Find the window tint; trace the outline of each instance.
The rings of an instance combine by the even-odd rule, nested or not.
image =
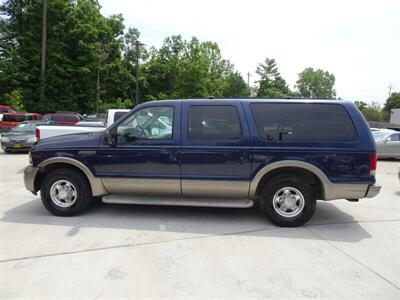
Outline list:
[[[128,113],[129,112],[115,112],[114,117],[114,122],[115,122],[120,119]],[[106,119],[107,121],[107,118]]]
[[[3,121],[16,122],[20,122],[25,121],[25,115],[4,115],[3,117]]]
[[[345,109],[341,105],[329,104],[312,104],[304,103],[298,104],[286,103],[282,104],[272,103],[256,103],[250,105],[259,133],[263,139],[270,141],[350,141],[356,139],[357,133],[351,120]]]
[[[137,111],[118,125],[117,129],[118,143],[121,144],[129,144],[139,140],[149,140],[172,139],[173,129],[173,117],[174,111],[173,107],[150,107],[148,108],[144,108]]]
[[[389,140],[392,141],[400,141],[400,134],[394,134],[390,136]]]
[[[52,118],[52,120],[57,121],[64,121],[73,122],[77,122],[79,121],[77,117],[72,115],[53,115]]]
[[[188,138],[194,140],[236,140],[241,138],[241,127],[239,117],[236,108],[233,106],[228,105],[214,106],[198,105],[200,106],[192,106],[189,108],[188,131]]]

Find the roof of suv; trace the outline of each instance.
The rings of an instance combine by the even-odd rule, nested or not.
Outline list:
[[[349,104],[353,102],[347,100],[329,99],[314,99],[294,98],[286,99],[264,98],[229,98],[231,99],[225,98],[197,98],[195,99],[178,99],[158,100],[146,102],[141,104],[146,104],[150,105],[153,103],[163,103],[167,104],[169,103],[199,101],[208,101],[209,103],[228,102],[260,102],[283,103],[322,103],[327,104],[325,103],[334,104]]]

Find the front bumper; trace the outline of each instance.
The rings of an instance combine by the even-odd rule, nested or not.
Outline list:
[[[34,144],[34,142],[30,143],[26,142],[10,141],[11,142],[1,142],[1,147],[3,150],[12,151],[28,151],[31,149]]]
[[[38,167],[28,166],[24,169],[24,184],[27,190],[31,191],[32,193],[36,195],[37,191],[35,188],[35,182],[36,174],[38,173],[39,169]]]

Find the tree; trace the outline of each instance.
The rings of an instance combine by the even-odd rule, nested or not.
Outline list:
[[[302,97],[313,98],[333,98],[337,95],[334,89],[335,80],[335,76],[328,72],[321,69],[314,70],[314,69],[310,67],[305,69],[300,73],[299,72],[299,77],[296,83],[296,87],[299,93]]]
[[[44,102],[40,102],[40,65],[42,1],[38,0],[7,0],[0,7],[0,12],[4,15],[0,22],[1,31],[0,36],[0,96],[4,97],[17,89],[22,94],[22,101],[28,111],[50,112],[59,109],[86,112],[95,110],[97,106],[97,98],[106,99],[110,102],[120,98],[125,99],[129,96],[126,77],[127,70],[122,62],[123,34],[124,27],[121,15],[111,16],[107,18],[101,15],[99,3],[95,0],[82,0],[78,1],[64,0],[56,0],[48,1],[48,22],[45,88],[46,92],[46,98]]]
[[[264,62],[259,64],[257,67],[256,72],[260,77],[258,84],[257,96],[262,97],[280,98],[285,97],[291,96],[291,92],[286,82],[280,75],[278,71],[277,64],[274,59],[266,58]]]
[[[376,102],[372,102],[365,107],[361,110],[361,111],[367,121],[378,121],[383,122],[388,120],[389,116],[387,112],[381,109],[380,103]]]
[[[209,41],[201,42],[195,37],[188,41],[178,35],[166,38],[162,46],[158,49],[152,48],[149,52],[149,58],[143,67],[143,73],[145,77],[143,89],[145,100],[183,98],[193,98],[213,96],[218,97],[228,96],[231,97],[239,97],[248,93],[246,85],[239,73],[235,72],[233,65],[227,60],[222,57],[221,52],[217,44]]]
[[[368,105],[366,102],[362,101],[355,101],[354,103],[359,110],[361,111],[367,107]]]
[[[384,106],[383,110],[389,113],[391,112],[391,109],[398,108],[400,108],[400,92],[394,92],[396,93],[392,93],[390,97],[387,100]]]
[[[232,98],[237,97],[243,97],[248,96],[250,95],[250,91],[245,82],[243,78],[239,72],[234,72],[229,75],[226,79],[226,84],[223,92],[223,96],[226,97]]]

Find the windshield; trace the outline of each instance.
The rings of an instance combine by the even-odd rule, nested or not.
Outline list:
[[[35,131],[35,129],[38,124],[36,123],[22,123],[13,129],[13,131],[24,132],[30,132]]]
[[[389,134],[387,132],[377,131],[373,131],[372,133],[375,140],[377,142],[383,141]]]

